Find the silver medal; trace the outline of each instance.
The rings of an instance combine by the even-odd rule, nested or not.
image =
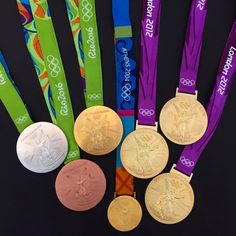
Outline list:
[[[55,125],[51,123],[45,122],[39,122],[31,125],[24,130],[20,135],[18,139],[16,148],[18,157],[23,166],[29,170],[33,172],[40,173],[46,173],[54,170],[62,164],[66,157],[68,150],[68,143],[66,138],[62,130]]]

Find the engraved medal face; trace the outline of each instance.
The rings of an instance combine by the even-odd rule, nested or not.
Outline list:
[[[169,153],[168,145],[164,139],[160,134],[153,130],[144,128],[140,128],[131,133],[127,136],[122,144],[121,149],[121,160],[124,167],[130,174],[138,178],[142,178],[144,179],[153,177],[159,174],[165,167],[168,161]]]
[[[168,139],[177,144],[184,145],[192,144],[199,140],[204,134],[207,128],[208,123],[208,119],[207,114],[203,106],[196,99],[186,96],[177,96],[166,103],[162,110],[160,114],[160,126],[163,132]]]
[[[29,170],[38,173],[46,173],[54,170],[62,164],[66,157],[68,150],[68,143],[66,138],[63,132],[56,125],[46,122],[39,122],[31,125],[24,130],[20,135],[18,139],[16,148],[18,157],[23,166]]]
[[[93,162],[86,160],[79,160],[73,161],[63,167],[59,173],[57,177],[55,185],[57,197],[62,204],[69,209],[76,211],[85,211],[90,209],[96,206],[102,199],[105,193],[106,189],[106,180],[103,172],[99,166]]]
[[[122,123],[118,115],[111,109],[107,107],[103,106],[95,106],[88,108],[81,113],[76,120],[74,128],[74,132],[75,138],[79,146],[86,152],[93,155],[102,155],[107,154],[114,150],[119,144],[122,138],[123,132],[123,128]]]
[[[136,199],[130,196],[119,196],[112,201],[109,206],[107,214],[108,215],[108,219],[111,225],[117,230],[124,232],[130,231],[137,227],[141,221],[142,217],[142,209],[140,205]]]
[[[177,174],[171,173],[166,173],[158,176],[151,181],[147,188],[145,195],[145,203],[148,211],[153,218],[158,221],[165,224],[174,224],[179,222],[185,219],[189,215],[192,210],[194,203],[194,194],[191,185],[181,176]]]

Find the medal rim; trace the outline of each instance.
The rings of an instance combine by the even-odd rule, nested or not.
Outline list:
[[[133,197],[128,195],[122,195],[113,199],[110,203],[107,210],[107,217],[110,224],[113,228],[121,232],[128,232],[133,230],[138,227],[141,222],[143,215],[143,211],[141,205],[136,198]],[[129,227],[129,229],[125,229],[120,227],[118,227],[114,225],[114,220],[112,223],[111,216],[111,209],[116,203],[117,205],[117,200],[119,203],[120,199],[128,199],[131,203],[131,201],[135,203],[136,205],[136,213],[138,210],[140,214],[137,214],[137,218],[139,217],[138,223],[134,226],[133,227]]]
[[[78,116],[74,124],[74,129],[73,127],[74,133],[74,135],[76,142],[81,149],[87,153],[94,156],[102,156],[110,153],[116,149],[119,145],[121,142],[123,135],[123,125],[121,119],[115,111],[110,108],[106,106],[105,106],[97,105],[99,106],[95,106],[89,107],[82,111]],[[82,147],[81,143],[78,140],[78,132],[76,127],[77,127],[80,121],[82,115],[88,111],[88,110],[97,109],[97,108],[100,109],[100,108],[104,108],[109,110],[109,112],[113,114],[113,118],[114,116],[120,124],[120,127],[118,131],[117,129],[117,133],[118,133],[120,137],[119,138],[119,142],[117,142],[115,147],[113,149],[109,149],[108,151],[102,153],[92,152],[85,149],[87,148]]]
[[[79,159],[70,162],[62,167],[62,168],[58,173],[56,177],[55,184],[55,190],[58,201],[66,208],[75,212],[84,212],[92,209],[96,207],[103,199],[105,195],[107,188],[107,182],[106,177],[103,170],[101,168],[98,164],[90,160],[84,159]],[[103,189],[100,191],[103,192],[101,199],[98,201],[97,201],[95,205],[91,206],[88,208],[82,210],[74,209],[70,207],[64,203],[63,202],[59,196],[58,191],[57,191],[60,187],[59,188],[56,186],[60,186],[57,184],[59,177],[60,174],[64,169],[65,168],[72,163],[77,162],[77,163],[82,161],[86,161],[87,163],[91,163],[97,167],[101,172],[103,176],[104,181],[102,185],[103,185]]]
[[[61,128],[54,124],[49,122],[45,122],[44,121],[40,122],[36,122],[26,127],[20,134],[17,140],[16,145],[16,151],[17,157],[22,166],[28,170],[34,173],[41,174],[49,173],[55,170],[62,165],[65,160],[68,153],[69,147],[68,141],[64,133]],[[54,128],[55,128],[55,132],[60,133],[61,138],[63,138],[63,141],[66,146],[65,151],[63,156],[64,156],[56,165],[46,170],[38,170],[31,168],[23,162],[22,157],[20,157],[18,149],[21,144],[19,143],[21,138],[31,127],[37,126],[39,125],[44,125],[42,126],[48,125]]]
[[[168,163],[169,159],[169,148],[168,144],[163,136],[158,132],[148,128],[140,128],[135,130],[126,136],[126,137],[123,141],[121,145],[120,153],[121,161],[123,166],[126,170],[128,173],[137,178],[142,179],[149,179],[154,177],[158,175],[164,170]],[[126,140],[132,136],[136,132],[138,132],[142,130],[147,130],[151,132],[153,132],[163,140],[167,148],[166,159],[164,167],[159,171],[157,172],[156,170],[155,174],[149,175],[146,176],[146,177],[139,175],[134,172],[130,171],[126,164],[125,165],[124,160],[125,158],[123,154],[122,156],[122,149],[123,149],[125,144],[124,144]],[[163,157],[162,158],[163,160]]]
[[[178,96],[174,97],[165,103],[165,104],[161,110],[159,118],[159,121],[160,127],[163,133],[167,139],[176,144],[181,145],[188,145],[193,144],[202,138],[206,131],[208,126],[208,116],[205,108],[197,99],[190,97],[188,97],[184,95],[180,96]],[[164,122],[161,121],[163,120],[162,118],[164,113],[165,113],[164,109],[171,103],[178,99],[186,99],[194,101],[201,110],[204,111],[205,115],[204,113],[205,120],[204,125],[205,125],[204,132],[202,132],[202,135],[197,139],[192,140],[194,141],[184,142],[179,142],[174,139],[169,135],[167,133],[163,125]]]
[[[144,199],[146,208],[148,212],[154,220],[158,221],[160,223],[168,225],[171,225],[179,223],[185,220],[191,213],[193,209],[195,201],[195,196],[194,191],[190,183],[185,178],[178,174],[169,172],[170,173],[164,173],[155,177],[155,178],[151,180],[151,181],[148,185],[145,192],[145,195]],[[178,179],[180,179],[187,184],[188,188],[190,191],[192,195],[193,199],[191,208],[187,214],[179,220],[171,221],[162,220],[155,216],[156,215],[152,213],[152,211],[149,206],[150,205],[148,202],[147,197],[149,189],[152,183],[157,179],[162,177],[164,176],[173,176]]]

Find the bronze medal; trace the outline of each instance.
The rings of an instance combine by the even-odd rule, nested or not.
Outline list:
[[[123,195],[116,198],[110,203],[107,214],[108,215],[108,219],[111,225],[117,230],[124,232],[130,231],[137,227],[141,221],[142,217],[142,209],[140,205],[136,199],[134,197],[128,196]]]
[[[169,153],[168,146],[164,138],[158,133],[154,130],[147,128],[139,128],[127,136],[122,144],[121,149],[121,160],[123,165],[128,172],[132,175],[138,178],[142,178],[144,179],[151,178],[159,174],[165,167],[168,161]]]
[[[147,188],[145,195],[145,203],[148,211],[153,218],[158,221],[165,224],[174,224],[182,221],[189,215],[192,210],[194,203],[194,193],[191,186],[187,180],[179,174],[173,173],[166,173],[158,176],[151,181]]]
[[[57,197],[63,205],[69,209],[76,211],[85,211],[90,209],[96,206],[102,199],[105,193],[106,187],[106,180],[103,172],[99,166],[93,162],[88,160],[80,159],[69,163],[62,168],[57,177],[55,185]]]
[[[188,96],[182,95],[184,96],[178,96],[172,99],[166,103],[162,110],[160,114],[160,126],[163,132],[168,139],[177,144],[183,145],[187,145],[192,144],[199,140],[204,134],[207,128],[208,123],[208,119],[207,114],[202,104],[198,102],[194,97]]]
[[[107,107],[103,106],[94,106],[89,108],[88,108],[81,113],[78,117],[75,123],[74,130],[74,135],[77,142],[80,147],[86,152],[92,155],[104,155],[109,153],[113,151],[119,144],[122,138],[123,132],[123,128],[122,123],[118,115],[111,109]]]

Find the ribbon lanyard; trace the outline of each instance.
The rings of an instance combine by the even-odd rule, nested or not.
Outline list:
[[[77,145],[74,138],[73,133],[73,129],[74,119],[72,106],[63,65],[57,41],[47,1],[45,0],[30,0],[30,4],[32,11],[36,27],[38,31],[38,35],[39,41],[41,46],[42,54],[45,60],[45,65],[48,75],[49,83],[51,87],[56,114],[57,125],[63,130],[69,142],[69,151],[68,155],[66,159],[66,163],[79,158],[80,153]]]
[[[29,0],[17,0],[18,11],[19,11],[21,19],[21,23],[23,28],[24,35],[27,47],[33,62],[44,96],[51,118],[54,124],[57,124],[56,117],[54,106],[52,98],[52,95],[49,83],[48,76],[46,69],[45,64],[40,45],[37,31],[33,17],[32,11],[31,9]]]
[[[152,126],[156,126],[156,92],[157,70],[158,50],[159,34],[160,16],[161,8],[161,4],[159,0],[155,0],[151,3],[148,1],[144,1],[143,11],[145,11],[143,14],[142,24],[141,41],[141,57],[139,79],[139,86],[138,109],[138,125]]]
[[[205,22],[207,11],[207,0],[202,1],[194,0],[192,4],[190,13],[185,42],[182,60],[181,71],[180,70],[179,91],[180,93],[195,94],[196,90],[196,87],[198,71],[202,46],[204,26],[205,26]]]
[[[79,1],[73,0],[65,0],[66,2],[66,6],[69,20],[72,33],[77,54],[78,61],[80,66],[80,72],[82,80],[83,87],[85,93],[86,84],[85,77],[84,58],[83,45],[81,29],[80,25],[79,8]]]
[[[129,13],[130,11],[130,5],[129,0],[113,0],[112,3],[115,37],[115,51],[116,73],[117,104],[117,112],[121,119],[124,131],[123,135],[123,139],[135,129],[135,101],[136,79],[136,62],[134,59],[133,47],[132,30]],[[134,178],[124,167],[121,161],[120,150],[121,152],[121,146],[120,144],[116,150],[116,170],[115,199],[110,204],[108,208],[108,219],[111,225],[117,230],[125,232],[129,231],[137,227],[141,220],[142,216],[142,209],[135,197],[134,186]],[[121,212],[127,212],[124,214]]]
[[[30,115],[21,97],[19,92],[12,79],[7,65],[3,56],[1,52],[0,53],[0,97],[2,102],[6,108],[17,129],[20,133],[27,127],[33,123],[32,119],[31,121]]]
[[[222,57],[217,77],[216,84],[209,102],[207,108],[207,112],[209,119],[209,124],[206,132],[202,138],[197,142],[195,144],[186,146],[183,151],[179,160],[175,168],[182,173],[190,177],[203,151],[207,145],[214,133],[217,127],[221,117],[224,107],[226,101],[233,81],[236,70],[236,20],[235,20],[230,34]]]
[[[127,136],[131,132],[134,130],[135,118],[135,114],[134,110],[135,106],[136,75],[136,63],[134,59],[133,47],[132,32],[131,24],[129,16],[129,0],[125,0],[121,1],[117,0],[113,0],[113,15],[115,30],[115,49],[116,71],[116,78],[117,100],[117,112],[121,119],[123,124],[124,131],[123,138]],[[133,176],[128,173],[124,168],[121,162],[120,155],[120,144],[116,151],[116,195],[134,195]]]
[[[88,107],[102,105],[104,104],[103,99],[103,88],[102,71],[100,51],[97,24],[96,17],[95,0],[79,0],[79,8],[80,24],[82,35],[82,42],[84,54],[80,54],[84,56],[84,61],[86,84],[86,89],[85,96],[86,106]],[[82,61],[81,59],[80,64],[81,68]]]

